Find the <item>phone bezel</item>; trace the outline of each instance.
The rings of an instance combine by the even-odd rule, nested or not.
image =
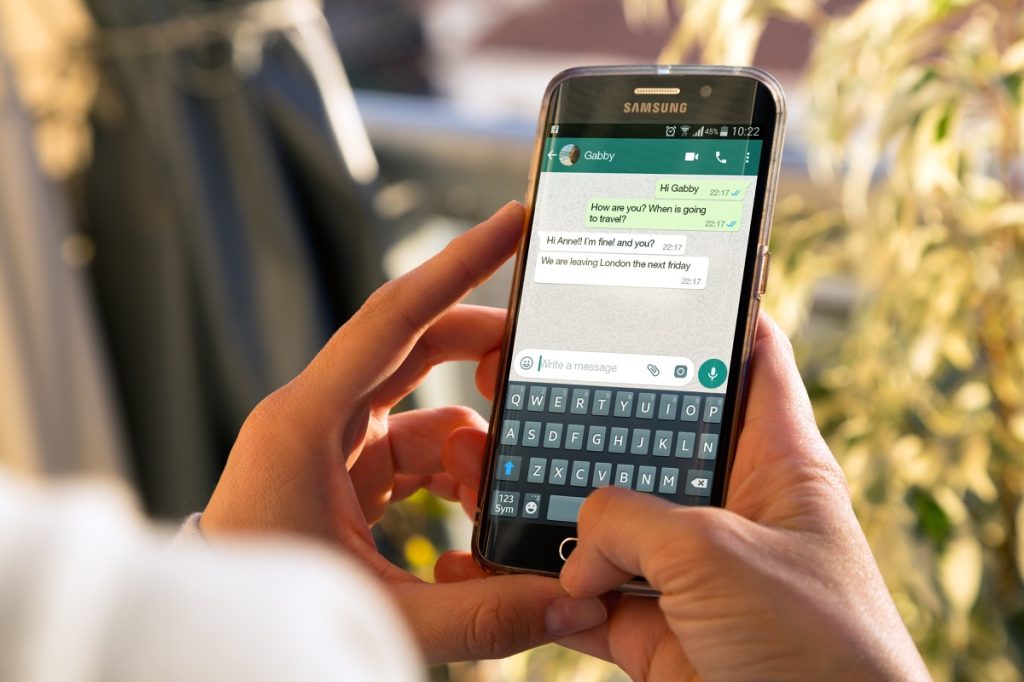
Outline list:
[[[480,494],[474,522],[472,553],[477,564],[492,573],[524,573],[554,576],[558,574],[557,548],[566,537],[574,537],[570,526],[515,520],[501,524],[486,513],[492,490],[497,427],[503,409],[510,368],[511,343],[516,328],[527,253],[532,226],[541,157],[552,115],[553,95],[562,84],[573,78],[610,76],[647,78],[652,76],[713,77],[741,77],[753,79],[769,96],[775,110],[770,122],[773,127],[770,138],[765,138],[769,154],[762,154],[754,207],[761,215],[755,239],[753,229],[746,253],[731,367],[739,368],[729,376],[722,421],[729,424],[729,445],[721,472],[717,467],[711,499],[714,506],[725,506],[729,480],[746,401],[746,391],[761,294],[758,290],[766,264],[774,203],[780,167],[786,110],[781,86],[770,74],[754,67],[662,66],[583,67],[566,70],[555,76],[546,88],[540,113],[529,178],[523,233],[518,248],[499,365],[499,372],[490,418],[485,462],[481,474]],[[519,562],[498,561],[484,553],[483,539],[496,527],[504,526],[503,534],[506,538],[516,531],[529,534],[530,555],[547,554],[556,560],[547,562],[551,569]],[[623,586],[624,591],[651,592],[646,583],[640,579]]]

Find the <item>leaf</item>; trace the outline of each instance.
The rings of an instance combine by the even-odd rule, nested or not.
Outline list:
[[[939,562],[939,578],[942,588],[955,615],[964,621],[977,599],[981,585],[982,569],[982,553],[980,543],[973,535],[962,534],[953,539],[947,547]]]

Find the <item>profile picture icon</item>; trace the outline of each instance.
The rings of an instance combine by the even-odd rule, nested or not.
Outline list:
[[[572,166],[577,162],[580,156],[579,148],[574,144],[567,144],[561,148],[558,157],[561,163],[566,166]]]

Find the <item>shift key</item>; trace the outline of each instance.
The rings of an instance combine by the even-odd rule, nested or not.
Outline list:
[[[580,509],[586,498],[571,496],[551,495],[549,499],[547,510],[547,520],[572,523],[576,523]]]

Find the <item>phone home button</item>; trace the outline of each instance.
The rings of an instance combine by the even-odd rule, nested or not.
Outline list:
[[[575,548],[578,540],[576,537],[568,537],[563,539],[558,548],[558,554],[563,561],[567,560],[569,556]]]

